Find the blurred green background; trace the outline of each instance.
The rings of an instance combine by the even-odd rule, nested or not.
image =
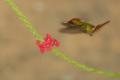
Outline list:
[[[52,34],[54,38],[58,39],[61,43],[60,49],[61,49],[68,55],[82,63],[86,64],[90,66],[97,67],[108,70],[116,72],[120,72],[120,16],[120,10],[119,12],[120,6],[120,0],[15,0],[15,2],[19,5],[21,9],[29,18],[32,21],[39,33],[45,36],[46,32]],[[0,80],[120,80],[120,79],[117,79],[109,78],[99,75],[97,75],[93,73],[84,72],[77,69],[63,60],[62,60],[57,57],[50,54],[41,55],[36,45],[35,44],[35,39],[22,23],[11,9],[5,2],[6,1],[2,0],[0,2]],[[60,24],[63,22],[75,17],[77,17],[81,19],[89,22],[95,24],[95,25],[103,22],[107,20],[111,20],[111,23],[107,25],[91,37],[89,35],[83,34],[78,34],[74,35],[59,33],[59,29],[63,28],[64,26]]]

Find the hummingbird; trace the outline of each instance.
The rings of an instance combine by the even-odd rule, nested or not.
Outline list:
[[[60,29],[60,32],[65,33],[72,34],[81,33],[85,33],[90,35],[91,36],[101,28],[105,25],[109,23],[111,21],[109,20],[103,23],[96,25],[94,25],[90,23],[83,21],[82,21],[78,18],[72,18],[72,19],[66,22],[61,23],[65,26],[67,27]]]

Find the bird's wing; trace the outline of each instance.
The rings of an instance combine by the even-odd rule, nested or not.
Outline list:
[[[78,28],[63,28],[58,31],[62,33],[74,34],[81,33],[80,29]]]

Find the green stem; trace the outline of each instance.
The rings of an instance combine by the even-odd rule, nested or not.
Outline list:
[[[34,26],[29,20],[22,12],[19,7],[15,4],[13,0],[5,0],[10,6],[18,17],[26,26],[28,29],[33,35],[37,40],[44,41],[44,40],[41,35],[37,33],[36,28],[35,30]]]
[[[120,73],[117,73],[104,70],[92,67],[88,66],[84,64],[82,64],[75,60],[66,55],[64,54],[66,53],[64,53],[58,49],[56,48],[57,49],[53,49],[53,53],[57,56],[69,63],[73,65],[77,68],[81,70],[89,72],[93,72],[97,74],[100,74],[106,76],[115,78],[119,78],[120,77]]]
[[[63,52],[56,48],[54,48],[53,51],[54,55],[55,55],[69,63],[73,65],[77,68],[81,70],[83,70],[89,72],[93,72],[97,74],[100,74],[105,76],[117,78],[118,76],[120,79],[120,73],[109,72],[109,71],[104,70],[91,67],[88,66],[84,64],[82,64],[75,60],[64,54]],[[28,29],[33,35],[37,40],[44,41],[44,40],[40,34],[38,34],[36,30],[32,24],[29,20],[22,12],[14,2],[13,0],[4,0],[10,5],[10,9],[11,7],[12,9],[18,17],[25,25]]]

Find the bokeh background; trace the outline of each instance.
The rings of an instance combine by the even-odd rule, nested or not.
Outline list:
[[[29,18],[41,35],[42,34],[44,37],[46,33],[50,33],[50,34],[61,42],[61,44],[60,49],[61,49],[68,55],[82,63],[86,64],[90,66],[97,67],[108,70],[116,72],[120,72],[120,9],[120,0],[15,0],[15,2],[19,5],[21,9]],[[85,72],[77,69],[63,60],[51,54],[49,54],[41,55],[36,45],[35,44],[35,39],[18,18],[8,5],[6,4],[4,0],[0,0],[0,80],[120,80],[120,79],[118,79],[110,78],[99,75],[92,73]],[[89,35],[85,34],[78,34],[74,35],[59,33],[59,29],[63,28],[64,26],[60,24],[63,22],[75,17],[77,17],[81,19],[89,22],[96,25],[97,24],[101,23],[107,20],[111,20],[111,23],[107,25],[91,37]]]

